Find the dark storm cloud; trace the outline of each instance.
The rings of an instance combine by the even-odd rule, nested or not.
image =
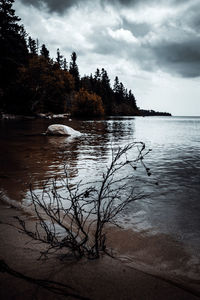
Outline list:
[[[82,1],[80,0],[21,0],[21,2],[27,5],[32,5],[36,7],[41,7],[42,4],[45,4],[50,12],[54,12],[53,11],[60,13],[63,13],[69,8],[72,6],[76,5],[78,3]]]
[[[145,4],[158,4],[158,0],[125,0],[102,0],[100,1],[104,4],[108,4],[112,3],[113,5],[118,4],[122,5],[123,6],[132,6],[139,5],[141,6]],[[187,0],[160,0],[159,3],[160,4],[166,4],[164,5],[171,4],[179,5],[185,3],[186,3],[189,1]]]
[[[80,3],[86,5],[90,2],[95,3],[95,1],[98,3],[100,1],[103,5],[107,5],[107,4],[115,6],[116,5],[120,5],[125,7],[128,6],[128,7],[137,5],[141,6],[145,4],[155,4],[159,1],[155,0],[145,0],[141,1],[142,0],[58,0],[19,0],[23,3],[27,5],[32,5],[36,7],[41,7],[42,4],[45,4],[49,10],[49,11],[53,12],[54,11],[62,14],[63,13],[69,8]],[[189,0],[160,0],[159,3],[170,4],[175,4],[179,5],[183,3],[185,3]]]
[[[180,44],[175,42],[168,42],[157,45],[152,48],[152,53],[155,58],[157,65],[166,70],[179,74],[184,77],[196,77],[200,76],[200,41],[196,40],[188,40]]]
[[[49,10],[49,11],[53,12],[54,11],[60,13],[62,13],[72,6],[79,4],[77,3],[81,3],[83,4],[87,2],[98,2],[98,0],[70,0],[21,0],[21,2],[27,5],[32,5],[36,7],[41,7],[42,4],[45,4]],[[149,4],[155,3],[158,1],[156,0],[142,0],[144,1],[138,0],[100,0],[101,3],[105,5],[109,4],[113,5],[117,5],[118,4],[122,6],[128,6],[141,5],[151,3]],[[166,3],[176,3],[178,4],[186,2],[188,0],[160,0],[159,2]]]

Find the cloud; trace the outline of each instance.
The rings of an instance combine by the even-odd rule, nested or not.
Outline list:
[[[152,26],[151,25],[144,22],[141,22],[137,23],[133,21],[131,22],[127,21],[127,19],[126,18],[122,18],[122,25],[125,30],[128,30],[132,32],[134,36],[139,38],[143,37],[148,34],[152,30]]]
[[[23,4],[27,5],[31,5],[37,7],[42,8],[46,7],[49,12],[56,12],[62,14],[68,9],[74,6],[84,5],[88,5],[88,3],[99,3],[99,1],[104,6],[110,5],[118,7],[119,5],[122,7],[131,7],[135,6],[152,5],[158,2],[156,1],[158,0],[142,0],[144,1],[138,0],[20,0]],[[166,4],[175,3],[179,4],[187,2],[187,0],[160,0],[159,3],[164,3]]]
[[[21,0],[22,3],[26,5],[31,5],[39,8],[43,8],[46,7],[49,12],[57,12],[61,14],[62,14],[69,8],[81,2],[81,0],[58,0],[60,1],[54,0]]]
[[[157,65],[162,69],[168,72],[178,74],[184,77],[196,77],[200,76],[200,41],[192,40],[188,40],[180,44],[176,42],[167,42],[161,43],[155,46],[151,49]]]
[[[199,66],[200,62],[200,36],[199,32],[200,26],[200,19],[199,14],[200,4],[199,0],[162,0],[158,1],[154,0],[63,0],[21,0],[21,2],[30,5],[29,10],[32,17],[26,16],[28,8],[24,9],[24,17],[29,24],[28,31],[35,39],[39,33],[39,39],[56,52],[56,47],[60,48],[61,52],[69,53],[74,50],[77,51],[80,56],[85,59],[105,55],[109,61],[116,61],[123,58],[129,64],[136,64],[142,70],[150,72],[160,70],[177,76],[186,77],[196,77],[200,76],[200,70]],[[41,4],[46,5],[47,10]],[[55,14],[49,13],[49,11],[57,13]]]
[[[137,38],[133,35],[131,31],[127,30],[126,30],[122,28],[115,30],[111,30],[113,29],[108,28],[108,34],[115,40],[123,42],[130,44],[137,44],[138,42]]]

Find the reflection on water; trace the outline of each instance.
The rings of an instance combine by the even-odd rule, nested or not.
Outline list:
[[[63,164],[68,165],[69,177],[76,179],[91,180],[100,175],[111,158],[111,149],[127,144],[135,140],[145,142],[148,148],[154,149],[145,159],[153,174],[148,180],[141,170],[137,172],[141,190],[152,195],[145,200],[134,203],[125,211],[123,222],[130,226],[135,226],[153,231],[169,233],[191,245],[199,247],[200,225],[199,213],[200,209],[200,118],[162,117],[152,117],[142,118],[122,117],[120,118],[110,118],[106,120],[86,121],[46,120],[39,120],[13,121],[2,120],[0,124],[0,136],[1,140],[0,157],[0,187],[10,198],[24,201],[28,198],[30,181],[34,182],[34,187],[38,192],[44,183],[50,178],[63,173]],[[53,137],[40,135],[52,123],[66,124],[83,133],[82,137],[72,140],[66,137]],[[155,182],[160,183],[155,186]]]

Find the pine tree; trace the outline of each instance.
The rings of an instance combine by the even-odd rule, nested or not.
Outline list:
[[[56,60],[59,67],[61,69],[63,65],[63,54],[62,56],[58,47],[57,51],[57,55]]]
[[[77,90],[79,90],[80,82],[80,77],[77,62],[76,64],[77,56],[75,52],[73,52],[71,56],[70,68],[69,69],[70,74],[74,77],[75,83],[75,90],[79,91]]]
[[[104,88],[108,91],[110,88],[110,80],[108,76],[107,72],[103,67],[101,73],[101,77],[103,88]]]
[[[68,71],[68,67],[67,62],[65,57],[63,60],[63,69],[64,71]]]
[[[18,25],[18,23],[21,19],[17,16],[15,16],[15,11],[12,7],[14,0],[0,0],[0,27],[1,37],[8,37],[6,36],[10,33],[18,33],[20,29],[20,25]]]
[[[116,76],[114,82],[114,84],[113,89],[114,93],[118,93],[119,91],[119,81],[118,76]]]
[[[128,99],[130,101],[131,105],[134,109],[138,109],[136,104],[136,100],[134,95],[133,94],[131,90],[129,90]]]
[[[124,86],[122,82],[120,82],[119,87],[119,92],[120,100],[123,101],[125,97],[125,90]]]
[[[49,52],[44,43],[41,48],[40,53],[45,59],[49,61],[50,57],[49,56]]]
[[[95,71],[94,79],[97,81],[99,81],[101,78],[100,70],[97,68],[96,73]]]
[[[17,77],[17,71],[19,66],[27,63],[28,57],[28,53],[26,43],[26,34],[24,28],[18,24],[20,18],[15,15],[15,11],[12,7],[14,0],[0,0],[0,75],[0,94],[3,98],[0,105],[2,107],[4,101],[4,106],[8,106],[8,97],[10,87],[14,84],[14,82]]]
[[[28,45],[29,51],[32,56],[35,55],[37,55],[37,42],[29,36],[28,41]]]

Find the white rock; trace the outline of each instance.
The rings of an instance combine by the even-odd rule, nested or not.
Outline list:
[[[75,130],[72,128],[65,125],[58,124],[54,124],[49,126],[46,132],[47,135],[61,135],[77,137],[82,135],[81,134],[80,132]]]
[[[65,118],[65,115],[63,114],[56,114],[52,115],[52,118]]]

